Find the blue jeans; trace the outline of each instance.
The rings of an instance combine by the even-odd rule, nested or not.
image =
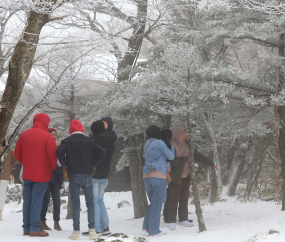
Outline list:
[[[108,180],[107,178],[105,179],[92,179],[93,183],[94,204],[95,214],[95,229],[97,233],[101,232],[108,227],[109,227],[109,221],[108,216],[104,202],[103,197],[104,199],[104,193],[106,188],[108,184]]]
[[[24,232],[28,232],[35,233],[41,230],[40,217],[41,212],[42,208],[43,198],[46,192],[47,188],[48,182],[35,182],[28,180],[24,180],[23,193],[23,228]]]
[[[46,193],[45,194],[43,201],[42,209],[41,214],[41,221],[45,221],[46,219],[46,215],[50,201],[50,194],[52,195],[53,205],[53,220],[56,221],[60,221],[60,185],[57,181],[54,183],[48,184]]]
[[[167,184],[166,179],[150,177],[148,178],[144,178],[145,189],[149,199],[150,203],[147,209],[147,211],[144,218],[143,225],[143,229],[148,231],[149,235],[156,235],[160,233],[161,232],[159,228],[160,222],[160,218],[162,207],[163,202],[165,198]]]
[[[83,174],[72,174],[74,175],[69,175],[69,183],[71,199],[73,207],[73,226],[74,230],[79,231],[80,229],[80,187],[82,187],[83,191],[84,191],[87,209],[88,219],[88,225],[89,229],[94,229],[95,227],[94,209],[93,196],[93,192],[92,179],[91,175]]]

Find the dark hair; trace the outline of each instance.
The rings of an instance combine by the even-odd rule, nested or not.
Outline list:
[[[160,139],[161,137],[160,129],[159,127],[155,125],[152,125],[148,127],[146,131],[147,137],[149,138],[153,138]]]
[[[105,127],[103,122],[98,120],[94,122],[93,122],[91,126],[91,130],[93,134],[97,134],[105,131]]]

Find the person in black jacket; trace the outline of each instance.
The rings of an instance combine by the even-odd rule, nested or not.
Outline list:
[[[51,178],[48,185],[47,190],[44,197],[43,202],[41,214],[41,228],[44,230],[50,230],[52,229],[48,227],[46,223],[46,215],[50,201],[50,194],[52,195],[53,205],[53,211],[54,229],[61,231],[62,229],[59,224],[60,216],[60,189],[63,183],[63,169],[61,165],[58,160],[56,170],[52,170]],[[56,130],[52,128],[49,128],[48,131],[53,137],[55,141],[57,146],[59,146],[61,142],[56,142],[57,138],[58,138]]]
[[[108,216],[104,202],[104,193],[106,188],[108,184],[108,178],[110,171],[110,162],[115,150],[115,145],[114,143],[117,139],[116,133],[112,129],[113,125],[112,118],[106,117],[100,120],[96,121],[92,123],[91,128],[91,132],[92,138],[96,140],[96,142],[104,148],[106,152],[106,154],[103,160],[96,168],[96,172],[93,176],[93,190],[94,196],[95,218],[95,228],[96,232],[101,234],[104,236],[111,234],[109,227],[109,221]],[[85,232],[84,235],[88,235],[88,232]]]
[[[62,141],[56,152],[60,162],[63,166],[66,162],[67,168],[67,172],[69,180],[70,193],[73,207],[73,226],[74,230],[68,239],[78,240],[80,231],[79,223],[80,215],[80,186],[83,189],[88,210],[89,236],[90,239],[95,239],[99,237],[95,230],[95,220],[93,188],[91,175],[93,170],[93,166],[97,167],[104,157],[105,151],[98,145],[94,139],[87,137],[83,134],[83,126],[79,121],[75,119],[71,121],[69,132],[72,135]]]

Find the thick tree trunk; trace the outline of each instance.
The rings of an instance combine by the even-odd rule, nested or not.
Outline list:
[[[199,229],[200,232],[206,231],[207,230],[203,216],[203,211],[202,211],[200,203],[199,194],[196,182],[195,173],[195,167],[194,162],[195,164],[194,155],[194,148],[193,143],[194,141],[192,135],[192,131],[190,119],[190,115],[188,112],[187,117],[187,129],[190,139],[187,141],[186,142],[189,148],[190,152],[191,159],[190,172],[192,188],[194,200],[196,211],[195,210],[198,219]]]
[[[47,14],[30,11],[27,20],[27,24],[23,33],[22,39],[19,40],[15,48],[12,56],[9,63],[9,72],[5,89],[1,99],[0,108],[1,108],[0,115],[0,142],[2,143],[6,135],[7,131],[9,125],[14,112],[23,90],[26,81],[30,73],[33,63],[41,30],[48,20],[49,15]]]
[[[143,177],[143,167],[144,163],[143,154],[143,147],[142,149],[144,138],[144,134],[139,134],[131,136],[127,139],[127,155],[129,162],[131,180],[132,196],[133,200],[134,212],[135,219],[144,217],[148,206],[144,184]]]
[[[170,129],[172,117],[172,116],[168,114],[164,116],[163,119],[163,129]]]
[[[233,162],[236,164],[233,170],[233,172],[232,177],[230,181],[230,185],[227,194],[229,196],[235,196],[236,189],[240,179],[240,177],[244,168],[246,161],[246,153],[242,153],[244,154],[239,154],[235,157]]]
[[[217,176],[216,171],[212,166],[210,169],[210,185],[211,189],[210,198],[210,203],[214,203],[218,201],[219,199],[219,188]],[[211,152],[210,150],[210,159],[213,160],[214,155],[212,150]]]
[[[282,185],[282,209],[280,210],[284,211],[285,209],[285,124],[285,106],[281,106],[283,107],[279,107],[278,110],[280,116],[281,122],[280,121],[281,129],[280,127],[279,132],[278,143],[280,156],[281,164],[281,175],[283,180]]]
[[[132,67],[135,62],[135,61],[138,56],[139,52],[145,33],[144,34],[146,23],[148,0],[140,0],[138,1],[137,2],[137,16],[136,20],[137,22],[135,25],[132,35],[129,39],[128,44],[128,48],[122,60],[119,62],[118,67],[118,81],[121,81],[127,79],[127,78],[123,70],[127,67]]]

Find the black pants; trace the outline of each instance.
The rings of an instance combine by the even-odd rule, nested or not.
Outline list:
[[[168,215],[167,222],[170,223],[176,223],[177,209],[178,206],[178,211],[179,222],[187,221],[188,219],[188,202],[189,194],[190,180],[189,176],[186,178],[182,178],[182,180],[181,185],[172,183],[169,183],[168,187],[169,193],[168,211]]]
[[[46,219],[46,215],[48,207],[50,200],[50,194],[52,195],[53,205],[53,220],[56,221],[60,221],[60,186],[58,182],[56,181],[55,183],[49,184],[43,200],[43,202],[41,214],[41,221],[45,221]]]

